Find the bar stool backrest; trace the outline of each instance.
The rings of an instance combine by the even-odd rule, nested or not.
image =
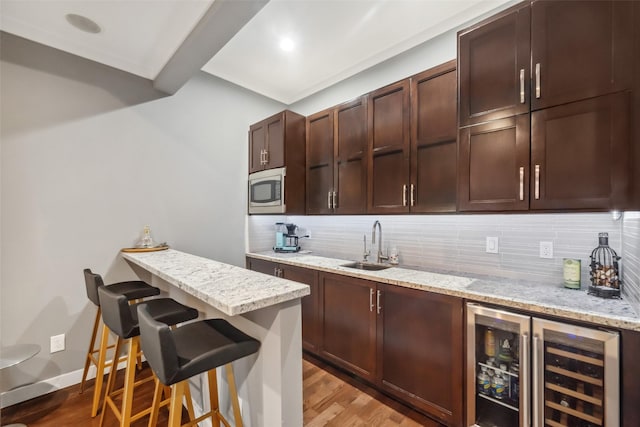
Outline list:
[[[152,317],[144,303],[138,304],[138,318],[140,331],[141,347],[150,366],[161,382],[166,385],[171,385],[174,377],[179,370],[179,363],[176,346],[170,329],[166,324],[157,321]]]
[[[137,335],[137,319],[133,318],[131,307],[128,302],[127,297],[121,294],[116,293],[110,290],[105,286],[99,286],[98,289],[99,300],[102,311],[103,322],[107,325],[110,330],[122,338],[130,338]]]
[[[104,287],[104,283],[102,277],[98,274],[92,273],[90,269],[86,268],[84,271],[86,291],[88,299],[93,302],[96,306],[100,306],[98,291],[98,287]]]

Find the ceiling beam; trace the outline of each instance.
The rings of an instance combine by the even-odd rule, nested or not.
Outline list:
[[[158,74],[153,83],[155,88],[169,94],[174,94],[216,54],[230,39],[266,5],[269,0],[214,0],[213,4]]]

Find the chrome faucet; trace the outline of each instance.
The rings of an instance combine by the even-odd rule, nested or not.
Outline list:
[[[374,245],[376,241],[376,227],[377,225],[379,231],[378,246],[377,259],[377,263],[381,263],[383,260],[387,260],[390,258],[387,256],[383,255],[382,250],[382,231],[380,221],[376,220],[373,225],[372,230],[372,237],[371,244]]]

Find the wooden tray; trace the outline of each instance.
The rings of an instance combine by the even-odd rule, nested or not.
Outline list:
[[[124,248],[120,250],[123,252],[152,252],[166,250],[170,247],[167,245],[165,246],[154,247],[148,248]]]

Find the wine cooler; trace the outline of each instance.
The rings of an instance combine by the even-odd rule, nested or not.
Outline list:
[[[562,426],[573,427],[619,427],[619,337],[617,333],[540,319],[485,307],[472,303],[467,303],[467,426],[492,427],[523,427]]]

